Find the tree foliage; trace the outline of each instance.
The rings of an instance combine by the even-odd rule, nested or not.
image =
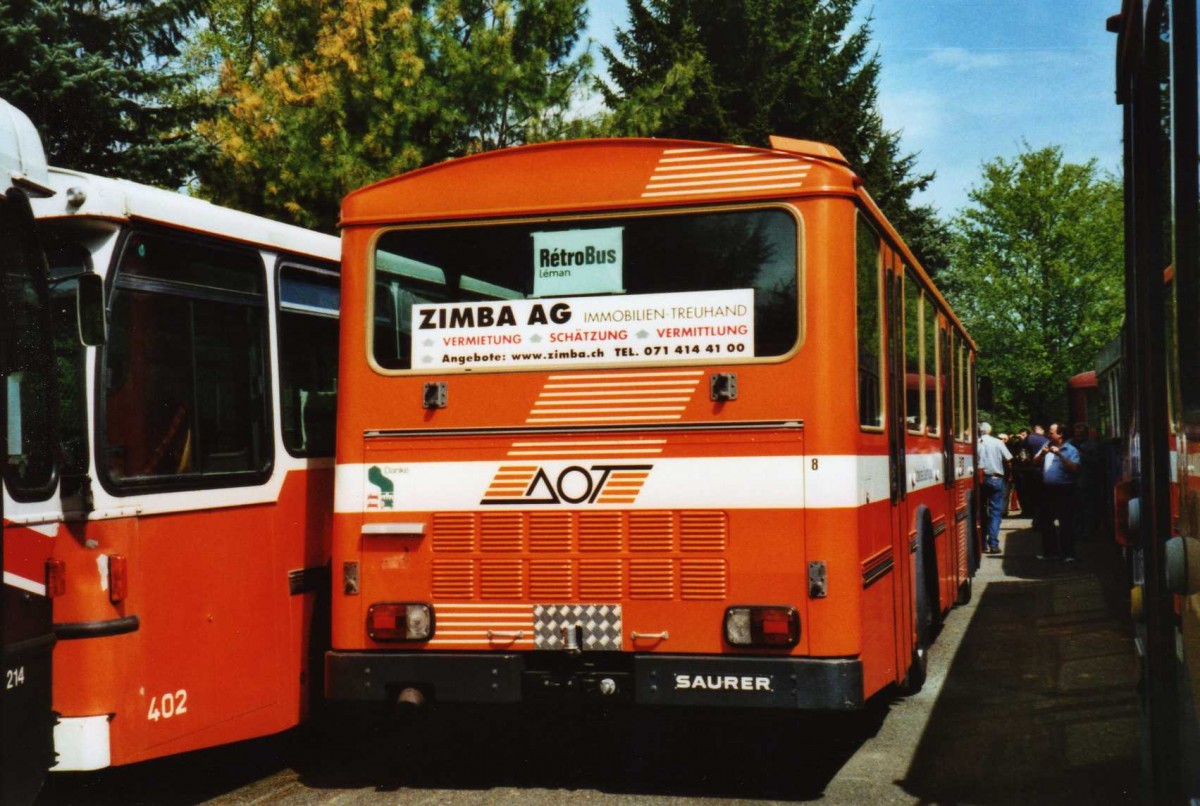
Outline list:
[[[869,51],[870,25],[851,26],[858,0],[628,0],[629,26],[616,32],[616,48],[601,49],[613,84],[599,87],[611,112],[605,131],[615,135],[676,137],[764,146],[772,134],[826,142],[838,147],[863,178],[874,198],[933,274],[945,266],[946,229],[932,208],[912,205],[913,194],[926,187],[934,175],[915,172],[915,154],[901,154],[898,132],[886,130],[877,106],[880,59]]]
[[[1071,375],[1093,369],[1098,351],[1118,335],[1123,308],[1123,199],[1120,181],[1098,171],[1094,160],[1082,165],[1065,162],[1060,146],[1035,150],[1027,149],[1012,160],[998,158],[984,164],[982,182],[969,193],[970,203],[953,222],[952,264],[942,278],[946,293],[979,345],[979,375],[993,379],[995,399],[994,421],[1005,424],[1054,421],[1065,415],[1065,383]]]
[[[210,30],[200,42],[202,57],[221,71],[215,95],[224,108],[201,128],[220,156],[201,176],[201,192],[219,202],[321,228],[333,229],[341,197],[353,189],[389,176],[455,156],[569,135],[579,127],[567,114],[590,66],[590,56],[573,54],[586,20],[585,0],[348,0],[331,5],[303,0],[214,0]]]
[[[182,92],[194,79],[178,65],[179,48],[187,29],[195,20],[201,0],[10,0],[0,5],[0,95],[28,114],[41,133],[49,161],[55,165],[172,187],[182,186],[203,154],[203,145],[191,126],[203,111]]]

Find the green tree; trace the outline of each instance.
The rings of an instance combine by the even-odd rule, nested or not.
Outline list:
[[[474,152],[566,136],[581,130],[568,112],[590,69],[590,56],[573,53],[586,21],[585,0],[344,0],[336,5],[304,0],[214,0],[209,32],[200,40],[200,57],[219,69],[220,81],[214,93],[222,111],[200,127],[220,156],[200,174],[200,192],[218,202],[328,230],[336,224],[340,199],[352,189],[414,168]]]
[[[194,78],[179,66],[179,48],[188,27],[194,23],[201,0],[12,0],[0,4],[0,96],[22,109],[38,127],[51,164],[176,188],[188,178],[205,151],[192,126],[202,111],[182,93]]]
[[[950,300],[979,345],[978,375],[992,378],[995,398],[994,423],[1013,424],[1062,419],[1065,414],[1065,383],[1071,375],[1094,368],[1097,353],[1118,334],[1123,310],[1123,197],[1120,181],[1099,171],[1094,160],[1081,165],[1065,162],[1061,147],[1053,146],[1035,150],[1027,148],[1012,160],[997,158],[984,164],[981,184],[971,190],[969,204],[951,224],[954,233],[950,268],[943,274],[943,286]]]
[[[764,146],[772,134],[826,142],[838,147],[860,174],[876,201],[933,274],[945,267],[947,230],[931,207],[912,205],[913,194],[926,187],[934,175],[915,173],[915,155],[900,153],[899,133],[885,128],[877,104],[880,61],[870,51],[870,25],[851,26],[858,0],[628,0],[629,27],[616,31],[616,48],[602,48],[612,84],[599,87],[611,114],[604,127],[606,134],[673,137]]]

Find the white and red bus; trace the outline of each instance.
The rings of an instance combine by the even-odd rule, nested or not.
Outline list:
[[[938,620],[969,591],[978,549],[974,528],[974,343],[836,148],[775,137],[769,149],[669,140],[602,140],[545,144],[482,154],[418,170],[354,192],[343,202],[343,296],[333,560],[333,647],[327,658],[327,695],[338,702],[514,702],[554,694],[653,704],[851,710],[891,684],[920,685]]]
[[[55,770],[93,770],[277,732],[295,725],[305,716],[326,641],[329,533],[331,521],[338,295],[338,239],[142,185],[51,168],[48,180],[56,195],[33,205],[50,270],[55,335],[51,354],[59,392],[59,471],[46,495],[21,497],[5,508],[8,522],[44,535],[65,575],[54,609]],[[107,288],[108,341],[103,348],[83,348],[74,337],[71,302],[77,283],[98,276]]]

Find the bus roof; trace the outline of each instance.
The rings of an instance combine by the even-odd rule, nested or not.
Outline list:
[[[552,142],[486,152],[422,168],[349,193],[342,205],[342,226],[368,225],[405,220],[490,217],[509,214],[563,213],[628,208],[795,197],[811,193],[855,195],[857,179],[837,150],[827,145],[778,138],[774,149],[667,139],[607,139]],[[436,193],[424,191],[436,187]]]
[[[1068,381],[1068,389],[1087,389],[1098,387],[1097,373],[1093,370],[1089,370],[1072,376]]]
[[[181,229],[218,235],[235,241],[333,261],[340,260],[340,238],[224,207],[190,196],[126,180],[114,179],[52,167],[49,171],[49,184],[57,193],[54,198],[34,201],[34,214],[39,219],[91,218],[123,222],[136,221],[159,224]]]
[[[36,195],[45,195],[51,192],[48,187],[47,164],[41,140],[35,127],[26,114],[0,98],[0,193],[5,193],[14,186],[20,186]]]

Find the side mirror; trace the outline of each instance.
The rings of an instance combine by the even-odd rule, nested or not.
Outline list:
[[[88,271],[77,278],[77,291],[76,295],[78,332],[81,343],[86,346],[100,346],[106,343],[107,335],[103,277]]]

